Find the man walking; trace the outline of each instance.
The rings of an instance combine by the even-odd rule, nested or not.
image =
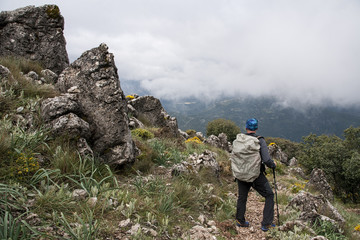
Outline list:
[[[265,197],[265,204],[263,212],[263,219],[261,223],[261,229],[264,231],[268,231],[270,227],[276,227],[273,223],[274,215],[274,194],[267,179],[264,174],[265,170],[265,166],[275,169],[276,165],[274,161],[270,157],[266,143],[263,137],[257,135],[256,132],[258,128],[258,121],[254,118],[246,120],[246,134],[239,134],[234,142],[234,149],[232,155],[232,166],[234,175],[238,184],[238,195],[236,217],[236,225],[240,227],[249,227],[249,223],[245,219],[246,206],[248,194],[251,186],[262,196]],[[254,146],[258,146],[254,148],[254,154],[260,155],[256,161],[256,155],[250,159],[246,163],[246,158],[249,158],[249,150],[252,144],[248,144],[249,140]],[[238,138],[249,139],[237,144],[236,142]],[[255,173],[254,177],[247,177],[251,171]],[[241,150],[236,153],[234,151],[241,148],[246,150]],[[243,156],[244,161],[240,160],[237,160]],[[257,160],[259,163],[254,165]],[[235,158],[237,154],[238,158]]]

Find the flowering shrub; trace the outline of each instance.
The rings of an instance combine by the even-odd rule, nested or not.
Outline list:
[[[199,138],[195,136],[195,137],[190,138],[185,141],[185,143],[190,143],[203,144],[203,143]]]
[[[128,95],[127,94],[126,99],[131,100],[133,100],[135,97],[132,95]]]
[[[354,228],[355,231],[359,231],[360,233],[360,224],[358,225]]]
[[[292,187],[291,192],[294,193],[298,193],[299,191],[304,189],[305,188],[305,184],[297,183],[295,183]]]
[[[39,163],[37,159],[32,156],[30,156],[30,157],[22,153],[21,153],[17,159],[16,160],[16,176],[18,176],[21,180],[24,176],[28,176],[31,175],[36,172],[39,168]]]

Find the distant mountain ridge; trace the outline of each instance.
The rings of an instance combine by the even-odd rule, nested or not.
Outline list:
[[[306,136],[312,133],[319,135],[323,134],[343,136],[343,131],[351,126],[357,127],[360,126],[360,107],[355,107],[343,108],[331,106],[325,107],[309,107],[306,109],[297,109],[294,107],[284,107],[277,104],[275,99],[271,98],[230,98],[228,97],[209,102],[202,101],[195,98],[189,98],[176,101],[174,100],[160,99],[163,106],[169,114],[176,117],[178,121],[179,128],[183,130],[192,129],[206,134],[206,126],[209,121],[219,118],[225,118],[233,121],[244,131],[245,120],[253,116],[259,120],[259,129],[258,133],[266,137],[279,137],[295,141],[301,141],[303,136]],[[122,81],[121,86],[125,94],[154,95],[141,87],[138,81]]]

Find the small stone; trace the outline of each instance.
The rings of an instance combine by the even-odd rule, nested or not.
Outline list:
[[[202,224],[206,223],[206,219],[204,215],[202,213],[198,218],[198,219],[200,222],[200,224]]]
[[[213,220],[209,220],[207,223],[208,226],[216,226],[216,222]]]
[[[149,234],[153,237],[157,237],[158,233],[154,230],[150,228],[144,228],[142,229],[145,234],[148,235]]]
[[[22,107],[18,107],[16,110],[17,113],[19,113],[23,112],[24,108],[25,107],[20,106]]]
[[[121,228],[124,228],[130,225],[131,221],[129,217],[128,219],[121,221],[118,226]]]
[[[78,88],[77,86],[72,86],[74,87],[70,87],[67,91],[69,93],[80,93],[81,92]]]
[[[98,200],[97,197],[92,197],[88,199],[87,204],[91,207],[95,207]]]
[[[139,223],[138,223],[133,226],[131,228],[127,233],[129,233],[131,235],[135,235],[141,227]]]
[[[74,200],[85,200],[88,195],[88,194],[85,190],[81,189],[77,189],[73,191],[72,196]]]

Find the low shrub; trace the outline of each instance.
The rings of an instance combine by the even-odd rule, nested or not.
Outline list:
[[[193,137],[196,136],[196,130],[190,129],[189,129],[185,131],[189,136],[189,137]]]
[[[305,186],[305,184],[297,183],[296,183],[292,186],[291,191],[293,193],[297,193],[302,190],[304,190]]]
[[[232,121],[231,120],[223,119],[219,118],[221,119],[216,119],[211,121],[207,124],[206,131],[206,135],[208,136],[213,135],[217,136],[221,133],[225,133],[227,135],[228,139],[229,142],[233,142],[236,138],[236,135],[240,133],[241,131],[239,127]]]
[[[192,143],[199,144],[203,144],[203,142],[196,136],[191,138],[190,138],[185,141],[185,143]]]
[[[39,171],[39,164],[38,159],[31,154],[30,156],[23,153],[20,153],[17,159],[16,160],[16,167],[15,171],[16,171],[15,175],[20,179],[23,179],[27,177],[32,176],[38,169]]]
[[[141,138],[142,140],[146,140],[154,138],[154,134],[148,130],[142,128],[138,128],[133,130],[132,129],[131,134],[134,136]]]

